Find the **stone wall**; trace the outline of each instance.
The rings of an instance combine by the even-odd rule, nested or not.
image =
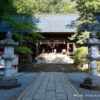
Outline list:
[[[80,71],[77,67],[72,64],[53,64],[55,63],[51,64],[52,63],[48,64],[20,64],[19,72],[20,71],[24,71],[31,72],[29,71],[34,72],[61,72],[59,71],[66,72],[73,72],[77,71],[75,72]]]

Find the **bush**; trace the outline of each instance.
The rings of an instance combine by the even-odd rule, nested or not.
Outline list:
[[[18,46],[15,48],[16,52],[17,52],[21,54],[27,55],[32,53],[31,49],[27,47],[23,46]]]
[[[86,61],[86,56],[88,52],[88,48],[86,47],[82,47],[78,48],[75,52],[74,57],[74,64],[78,66],[79,66],[83,65]]]

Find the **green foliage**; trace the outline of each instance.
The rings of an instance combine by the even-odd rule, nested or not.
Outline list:
[[[74,57],[74,64],[77,65],[83,65],[84,64],[86,60],[86,56],[88,52],[88,51],[87,47],[82,47],[78,48],[75,52]]]
[[[100,32],[97,32],[97,35],[100,40]]]
[[[83,44],[84,41],[88,38],[89,38],[89,32],[85,31],[86,32],[82,32],[81,35],[80,35],[77,37],[78,39],[77,43],[82,44]]]
[[[35,24],[31,23],[28,19],[27,16],[25,17],[20,21],[20,23],[17,21],[16,20],[18,20],[20,18],[17,16],[12,16],[14,17],[10,16],[9,16],[7,20],[9,24],[13,29],[17,31],[17,33],[14,32],[13,34],[15,39],[20,42],[19,43],[20,48],[17,49],[18,53],[20,50],[20,53],[24,54],[28,54],[26,53],[29,52],[29,51],[33,46],[36,42],[38,40],[36,39],[43,38],[40,34],[36,33],[36,31],[40,31],[39,30]],[[21,47],[21,45],[23,50],[22,52]],[[26,47],[26,51],[24,50]],[[29,17],[30,17],[32,16],[28,16]],[[15,17],[16,19],[15,21]],[[24,49],[23,47],[24,45]]]
[[[4,16],[15,13],[16,12],[16,8],[13,6],[13,2],[12,1],[14,0],[1,0],[0,3],[0,22],[2,20]]]
[[[71,0],[34,0],[36,1],[38,6],[38,10],[36,10],[40,13],[71,13],[76,11],[75,6],[75,2],[71,2]]]
[[[80,17],[76,22],[77,26],[77,33],[72,36],[71,39],[75,39],[79,41],[77,42],[82,44],[83,43],[83,39],[84,41],[87,37],[86,33],[87,34],[86,32],[89,31],[90,33],[91,29],[90,31],[87,25],[88,24],[95,24],[96,22],[94,17],[93,14],[95,11],[100,11],[100,0],[74,0],[76,3],[76,8],[79,13]]]
[[[17,53],[23,54],[26,55],[32,54],[32,50],[29,48],[25,46],[17,46],[15,49]]]
[[[69,13],[75,13],[76,12],[75,5],[76,7],[76,3],[75,2],[71,2],[71,0],[60,0],[62,1],[58,3],[59,12],[64,13],[68,12]]]
[[[27,44],[32,43],[30,44],[34,44],[38,38],[43,37],[39,34],[35,32],[38,31],[39,31],[39,30],[36,25],[30,22],[28,18],[32,16],[25,16],[24,14],[24,18],[22,15],[21,17],[23,17],[21,20],[20,19],[21,18],[17,15],[12,16],[14,15],[9,15],[5,17],[5,19],[8,23],[10,26],[11,27],[18,33],[15,33],[14,31],[14,38],[19,41],[19,44],[23,46],[23,45],[27,47]],[[19,19],[21,21],[19,23]]]
[[[76,40],[76,43],[81,44],[83,44],[85,40],[89,37],[89,33],[91,32],[86,31],[79,34],[80,33],[77,33],[73,34],[70,38],[69,36],[69,40]]]
[[[10,26],[11,27],[15,30],[19,32],[23,32],[24,30],[24,32],[28,30],[30,31],[31,29],[31,31],[35,32],[39,29],[37,27],[33,22],[32,24],[30,20],[29,22],[29,17],[33,19],[35,19],[35,17],[33,18],[32,16],[22,15],[9,15],[4,17],[6,21],[7,21]],[[22,18],[21,19],[21,17],[22,17]]]
[[[17,17],[15,21],[15,17],[14,19],[13,15],[6,15],[8,16],[4,16],[4,20],[6,20],[10,27],[11,27],[15,30],[19,30],[20,29],[21,31],[21,25],[16,21],[17,19]]]
[[[16,8],[17,10],[17,14],[26,14],[31,15],[35,13],[37,9],[37,4],[35,0],[13,0],[13,4]]]
[[[37,4],[35,0],[2,0],[2,2],[1,1],[0,3],[2,3],[2,7],[1,5],[2,9],[0,9],[0,11],[3,10],[2,13],[3,11],[2,17],[3,15],[3,20],[6,20],[10,27],[14,29],[15,30],[14,34],[14,38],[18,41],[19,41],[19,45],[17,50],[23,53],[23,54],[27,54],[27,52],[30,52],[32,47],[34,47],[31,45],[34,45],[37,39],[43,36],[39,35],[41,34],[36,33],[36,31],[40,31],[39,30],[35,24],[30,21],[29,22],[29,17],[33,19],[35,19],[34,14],[37,8]],[[21,47],[22,45],[22,49],[21,51]],[[24,50],[25,48],[26,50],[26,51]]]
[[[80,14],[80,18],[78,24],[79,25],[81,25],[87,23],[93,23],[95,19],[94,20],[93,13],[96,11],[100,11],[100,0],[75,0],[76,2],[76,8],[77,10]]]

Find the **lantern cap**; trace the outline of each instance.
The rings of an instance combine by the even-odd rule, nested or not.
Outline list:
[[[6,39],[0,41],[0,45],[5,46],[14,46],[18,44],[18,43],[15,42],[12,38],[12,34],[9,30],[9,32],[7,32],[6,37]]]

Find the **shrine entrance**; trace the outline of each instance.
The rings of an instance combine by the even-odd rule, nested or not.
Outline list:
[[[76,46],[75,48],[75,43],[68,43],[64,40],[43,40],[39,41],[37,49],[38,49],[37,52],[38,50],[37,54],[50,53],[55,53],[53,52],[58,53],[63,53],[64,52],[70,55],[74,53]]]
[[[75,42],[69,40],[68,37],[69,36],[67,33],[67,35],[63,33],[58,33],[60,34],[56,33],[52,33],[48,34],[46,33],[44,34],[45,38],[46,39],[39,40],[37,41],[36,46],[36,61],[39,63],[73,63],[73,58],[72,58],[76,48]]]

